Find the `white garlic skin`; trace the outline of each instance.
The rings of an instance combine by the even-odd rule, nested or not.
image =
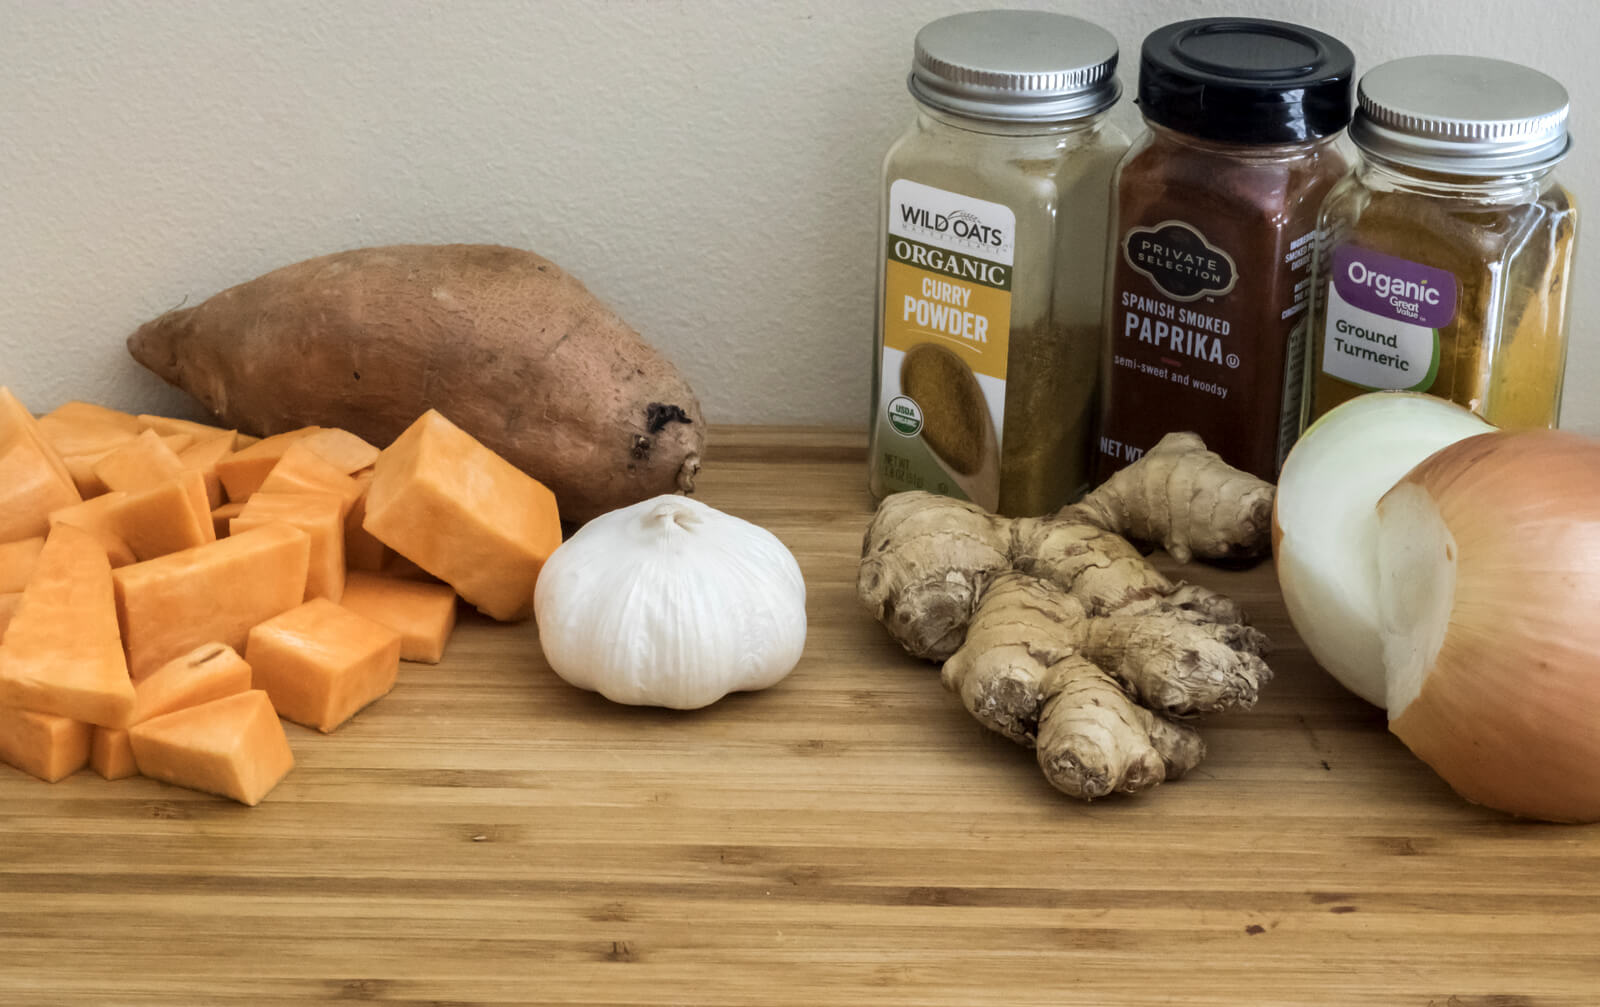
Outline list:
[[[765,689],[783,679],[800,660],[806,636],[805,583],[793,554],[769,531],[684,496],[663,495],[593,518],[550,556],[538,579],[533,606],[547,663],[567,682],[623,704],[698,710],[733,692]]]

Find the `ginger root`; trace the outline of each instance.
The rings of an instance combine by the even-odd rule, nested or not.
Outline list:
[[[1269,644],[1233,601],[1199,586],[1173,582],[1151,566],[1125,536],[1163,543],[1174,558],[1243,558],[1261,555],[1269,548],[1273,486],[1229,466],[1192,434],[1173,434],[1083,500],[1048,518],[1006,519],[963,501],[913,491],[885,498],[864,537],[858,595],[909,653],[944,663],[941,679],[980,723],[1020,744],[1033,747],[1047,780],[1064,792],[1087,801],[1116,791],[1137,792],[1182,776],[1204,756],[1199,732],[1179,718],[1252,706],[1271,672],[1263,659]]]

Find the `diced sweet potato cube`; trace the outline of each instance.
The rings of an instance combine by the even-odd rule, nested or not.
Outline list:
[[[136,558],[131,548],[122,538],[117,529],[118,510],[130,494],[123,492],[113,492],[52,512],[49,516],[49,523],[52,528],[59,524],[71,525],[92,534],[105,550],[113,568],[134,563]]]
[[[353,572],[347,577],[342,606],[396,631],[401,635],[401,660],[436,664],[441,658],[456,621],[456,594],[448,585],[390,578],[369,573]]]
[[[84,767],[89,761],[93,729],[92,725],[55,715],[0,706],[0,761],[48,782],[57,782]]]
[[[377,573],[382,572],[393,553],[362,526],[366,512],[366,493],[371,484],[372,474],[370,470],[358,474],[353,477],[360,491],[346,516],[345,525],[345,556],[347,569]]]
[[[128,492],[112,513],[112,529],[126,542],[139,560],[149,560],[216,541],[201,473],[192,471],[182,473],[176,478],[138,491]]]
[[[341,499],[343,515],[363,493],[361,485],[310,449],[306,444],[325,430],[319,432],[289,446],[279,461],[258,489],[257,493],[331,493]]]
[[[542,564],[562,541],[556,501],[551,491],[497,455],[434,410],[429,410],[380,455],[367,499],[364,527],[383,543],[447,583],[483,613],[500,620],[524,619],[531,615],[533,592]]]
[[[4,455],[14,445],[24,441],[31,442],[39,448],[39,452],[58,480],[70,486],[71,478],[59,455],[44,436],[32,414],[18,401],[8,388],[0,387],[0,456]],[[13,538],[30,536],[0,536],[0,541],[9,541]],[[0,487],[6,486],[5,482],[0,482]]]
[[[70,401],[39,417],[42,430],[57,426],[97,427],[120,430],[135,436],[144,428],[140,418],[131,414],[84,401]]]
[[[350,475],[374,465],[379,454],[379,449],[358,436],[340,428],[324,428],[302,440],[301,445],[327,462],[343,474]]]
[[[225,495],[216,467],[219,462],[232,454],[235,437],[233,431],[225,431],[218,435],[197,442],[179,453],[179,458],[186,470],[197,471],[203,476],[210,510],[223,505]]]
[[[267,693],[252,690],[172,712],[134,726],[129,732],[138,769],[143,775],[179,786],[228,797],[250,806],[256,805],[293,768],[293,756],[281,724]]]
[[[118,780],[139,775],[128,730],[93,726],[89,762],[90,767],[102,777],[108,780]]]
[[[3,641],[6,632],[18,606],[19,608],[22,595],[21,591],[13,593],[0,594],[0,641]]]
[[[223,436],[227,437],[229,452],[241,446],[237,442],[237,432],[220,427],[184,419],[142,414],[136,417],[142,429],[149,429],[163,436],[181,434],[190,436],[194,445]]]
[[[112,727],[126,727],[133,712],[134,694],[119,636],[110,564],[95,537],[71,525],[59,525],[50,532],[20,604],[0,644],[0,704]]]
[[[220,539],[228,536],[231,531],[231,521],[242,513],[246,502],[228,502],[213,510],[211,514],[215,537]]]
[[[80,502],[81,496],[63,465],[58,472],[47,453],[48,449],[29,437],[13,439],[9,446],[0,446],[0,541],[10,541],[44,535],[49,529],[48,515],[53,511]]]
[[[146,431],[129,443],[110,452],[93,464],[93,472],[111,490],[138,491],[173,480],[183,473],[184,468],[176,453],[153,431]]]
[[[32,574],[45,541],[42,536],[0,545],[0,595],[23,591]]]
[[[119,620],[132,678],[140,681],[165,663],[209,642],[222,642],[238,650],[244,647],[251,627],[299,605],[303,599],[310,556],[310,537],[303,530],[279,523],[236,534],[213,543],[117,569],[113,575]]]
[[[291,444],[321,429],[313,426],[272,436],[243,447],[237,447],[234,453],[217,463],[217,472],[230,500],[242,502],[255,493]]]
[[[274,523],[284,523],[305,530],[311,537],[310,565],[306,586],[306,600],[322,597],[337,602],[343,594],[345,579],[344,541],[344,506],[339,498],[329,493],[288,493],[268,492],[266,485],[246,502],[241,513],[230,523],[230,535]]]
[[[135,725],[165,714],[249,690],[251,686],[251,668],[233,649],[223,644],[207,644],[166,664],[135,685],[135,703],[130,725]],[[128,731],[95,727],[89,765],[106,779],[119,779],[138,774]]]
[[[100,477],[94,471],[94,465],[110,451],[87,455],[62,454],[62,460],[81,497],[86,500],[96,498],[108,492],[108,488]]]
[[[401,637],[394,631],[325,599],[316,599],[251,629],[245,657],[253,669],[253,686],[266,691],[282,717],[326,733],[331,732],[363,708],[389,692],[397,678]]]

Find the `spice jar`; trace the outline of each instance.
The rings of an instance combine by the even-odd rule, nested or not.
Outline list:
[[[1148,128],[1117,168],[1096,475],[1102,480],[1136,459],[1172,430],[1194,430],[1230,464],[1272,481],[1298,430],[1316,214],[1326,194],[1348,169],[1334,142],[1351,117],[1354,58],[1348,47],[1320,32],[1279,22],[1237,17],[1180,22],[1151,32],[1142,45],[1138,101]]]
[[[1577,221],[1573,200],[1550,174],[1569,149],[1567,92],[1556,81],[1534,70],[1504,61],[1468,56],[1419,56],[1383,64],[1362,77],[1351,137],[1363,156],[1355,174],[1331,193],[1321,213],[1316,291],[1315,344],[1308,373],[1306,422],[1371,389],[1411,389],[1449,398],[1504,428],[1554,427],[1558,422],[1567,346],[1565,330]]]
[[[1055,510],[1087,488],[1104,280],[1103,261],[1110,176],[1128,141],[1105,117],[1121,93],[1115,75],[1117,44],[1108,32],[1081,20],[1049,13],[1001,10],[959,14],[930,23],[917,34],[909,89],[918,107],[910,127],[890,148],[884,161],[869,483],[874,496],[919,488],[969,500],[1009,515],[1037,515]]]

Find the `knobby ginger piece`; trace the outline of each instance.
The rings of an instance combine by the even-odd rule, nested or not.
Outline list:
[[[0,704],[110,727],[126,727],[133,712],[134,694],[120,640],[113,597],[112,570],[102,548],[90,534],[69,525],[59,525],[48,536],[34,572],[0,646]]]
[[[546,487],[511,465],[434,410],[429,410],[380,454],[367,495],[364,527],[378,540],[448,584],[483,613],[504,622],[530,617],[534,589],[542,564],[562,541],[555,496]]]

